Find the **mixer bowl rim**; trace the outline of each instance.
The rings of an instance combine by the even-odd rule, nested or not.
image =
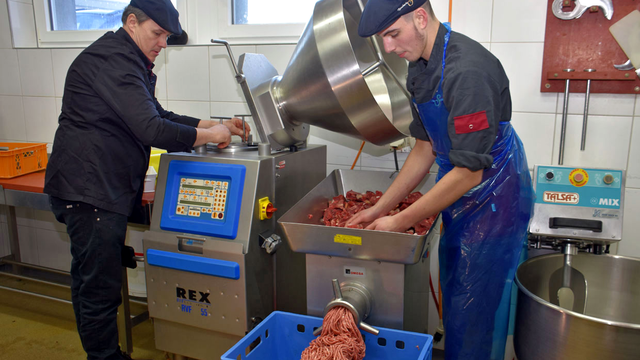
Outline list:
[[[563,256],[563,254],[548,254],[535,257],[528,260],[519,265],[515,275],[515,281],[518,287],[518,289],[535,301],[544,306],[549,307],[561,313],[580,318],[585,320],[592,321],[605,325],[627,328],[636,330],[640,330],[640,324],[638,324],[623,322],[607,320],[578,313],[555,305],[537,296],[527,289],[520,281],[518,277],[518,269],[529,260]],[[640,262],[639,258],[616,255],[597,255],[589,254],[592,256],[604,256]]]

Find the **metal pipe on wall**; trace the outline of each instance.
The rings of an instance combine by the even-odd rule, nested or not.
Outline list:
[[[565,141],[566,133],[566,128],[568,112],[568,108],[570,91],[570,79],[566,79],[564,98],[562,118],[560,139],[559,150],[559,155],[558,164],[563,166],[564,152]],[[576,71],[573,69],[564,69],[563,72],[571,72]]]

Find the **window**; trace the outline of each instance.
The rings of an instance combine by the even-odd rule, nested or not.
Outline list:
[[[50,19],[49,23],[50,25],[49,30],[53,31],[74,30],[111,30],[119,28],[122,24],[121,19],[124,8],[129,4],[130,0],[77,0],[73,1],[65,0],[48,0]],[[175,1],[172,1],[175,7]]]
[[[210,39],[215,38],[224,39],[234,44],[296,43],[312,15],[317,0],[171,0],[179,11],[182,27],[189,32],[189,44],[210,44]],[[38,47],[86,47],[109,30],[114,30],[121,26],[121,13],[130,0],[33,0],[35,15]]]
[[[269,1],[261,0],[233,0],[233,25],[248,24],[275,24],[298,23],[306,24],[312,15],[315,4],[318,0],[273,0]]]
[[[115,30],[122,25],[121,19],[124,8],[129,4],[130,0],[33,0],[36,23],[36,28],[39,46],[43,47],[86,46],[101,36],[108,30]],[[171,0],[175,7],[179,0]]]
[[[217,36],[234,44],[289,43],[296,43],[312,15],[317,0],[217,0],[220,7],[217,24],[218,30]]]

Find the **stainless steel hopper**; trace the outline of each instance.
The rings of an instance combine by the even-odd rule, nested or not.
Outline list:
[[[405,87],[407,72],[407,62],[393,54],[383,53],[381,40],[375,37],[365,39],[358,35],[357,30],[362,10],[360,0],[323,0],[316,4],[313,15],[300,38],[293,55],[283,75],[279,76],[277,71],[262,54],[241,54],[238,66],[240,70],[237,76],[263,142],[270,141],[272,149],[278,149],[301,143],[308,137],[309,124],[380,145],[384,145],[408,136],[410,124],[412,120],[410,96]]]
[[[284,231],[286,240],[293,251],[310,254],[335,256],[365,260],[371,260],[404,264],[413,264],[419,261],[435,232],[433,227],[423,236],[402,233],[346,228],[330,227],[320,223],[324,210],[333,197],[344,194],[350,190],[361,192],[379,190],[385,192],[393,181],[389,172],[369,171],[335,170],[278,220]],[[429,174],[416,190],[425,193],[435,185],[435,174]]]

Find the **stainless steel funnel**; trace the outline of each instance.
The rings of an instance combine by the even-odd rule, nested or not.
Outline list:
[[[383,145],[408,136],[409,125],[412,119],[410,97],[405,88],[407,72],[407,62],[393,54],[382,54],[380,38],[362,38],[356,33],[362,10],[359,0],[321,0],[316,4],[313,15],[302,35],[287,68],[282,76],[274,75],[274,69],[264,57],[245,53],[239,63],[250,90],[249,106],[261,122],[267,136],[282,147],[296,144],[308,134],[308,124],[371,142],[377,145]]]

